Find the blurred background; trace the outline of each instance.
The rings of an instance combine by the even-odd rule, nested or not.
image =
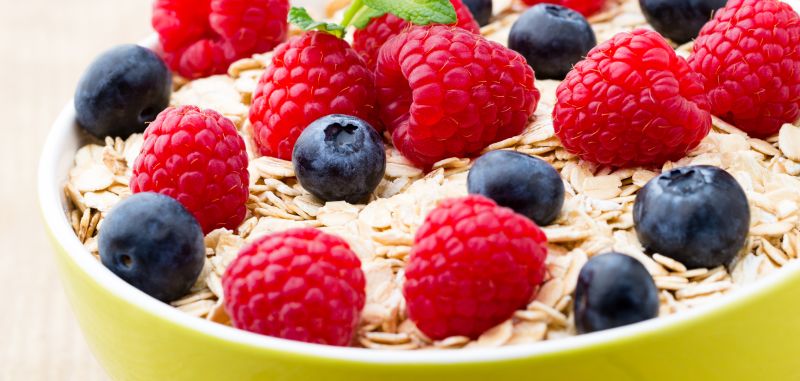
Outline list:
[[[90,353],[78,330],[57,276],[49,245],[41,224],[35,189],[38,158],[51,123],[71,96],[82,71],[97,54],[117,44],[137,41],[149,35],[150,0],[0,0],[0,131],[0,282],[0,381],[72,380],[81,381],[108,380]]]

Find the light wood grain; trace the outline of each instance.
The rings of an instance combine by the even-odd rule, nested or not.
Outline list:
[[[43,230],[35,197],[36,166],[43,142],[51,122],[73,93],[75,84],[84,68],[97,54],[116,44],[137,41],[149,33],[150,0],[0,0],[0,106],[0,213],[0,360],[0,381],[68,380],[85,381],[108,380],[90,353],[76,325],[55,272],[51,251]]]

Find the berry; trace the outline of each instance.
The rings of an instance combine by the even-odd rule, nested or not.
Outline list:
[[[154,120],[158,113],[168,106],[172,87],[172,76],[162,60],[153,52],[145,48],[133,44],[118,46],[100,55],[83,74],[75,93],[74,104],[78,124],[86,131],[97,138],[114,137],[126,138],[135,133],[140,133],[145,130],[146,124]]]
[[[489,144],[517,135],[523,130],[537,106],[540,94],[534,85],[534,74],[521,55],[496,43],[462,29],[438,25],[425,27],[416,27],[393,38],[382,48],[376,71],[376,85],[381,116],[392,137],[395,147],[408,159],[420,166],[428,166],[442,159],[455,156],[461,157],[476,154]]]
[[[515,310],[525,307],[534,296],[534,291],[543,281],[547,251],[545,235],[532,221],[481,196],[472,195],[465,198],[446,200],[429,214],[417,232],[406,270],[406,278],[403,289],[409,316],[419,329],[432,339],[441,339],[452,336],[466,336],[474,339],[490,328],[510,318]]]
[[[270,64],[260,80],[254,94],[249,117],[254,129],[255,142],[263,155],[290,160],[295,142],[303,130],[311,123],[324,116],[332,114],[343,114],[355,116],[365,120],[371,125],[378,128],[375,100],[374,75],[361,58],[345,41],[325,32],[311,31],[292,39],[276,48]]]
[[[411,25],[406,21],[388,12],[386,15],[374,19],[369,22],[366,27],[356,30],[353,37],[353,48],[361,54],[370,69],[374,69],[377,63],[379,51],[383,45],[393,37],[408,29]],[[473,17],[471,12],[462,2],[462,0],[450,0],[455,9],[458,20],[456,26],[476,34],[480,34],[480,27]]]
[[[172,198],[160,194],[147,192],[132,195],[115,206],[104,220],[99,233],[98,246],[102,264],[126,282],[151,296],[164,302],[171,302],[187,294],[196,281],[204,265],[206,256],[203,236],[200,226],[192,215],[178,202]]]
[[[679,44],[687,43],[696,37],[701,29],[711,18],[714,12],[726,4],[726,0],[639,0],[640,7],[649,24],[662,35]]]
[[[589,333],[624,326],[657,317],[659,309],[659,300],[658,291],[653,279],[645,267],[637,260],[627,255],[612,252],[593,257],[581,269],[575,291],[574,311],[577,333]]]
[[[493,13],[493,0],[462,0],[463,4],[468,8],[476,21],[480,26],[484,26],[489,23]]]
[[[222,279],[225,307],[235,327],[257,333],[287,339],[328,345],[347,346],[353,338],[365,300],[365,278],[359,259],[346,242],[337,237],[312,228],[290,230],[262,237],[240,251],[239,255],[227,269]]]
[[[637,166],[659,166],[667,161],[680,159],[690,150],[697,146],[710,130],[711,124],[708,101],[701,83],[703,79],[691,71],[685,60],[678,55],[658,33],[641,29],[628,33],[621,33],[590,51],[586,59],[578,63],[557,88],[557,101],[553,114],[555,131],[565,148],[585,160],[600,164],[624,167]]]
[[[272,50],[278,44],[286,39],[288,28],[287,18],[289,10],[289,0],[157,0],[153,7],[152,26],[159,35],[159,39],[164,58],[172,70],[183,76],[191,79],[225,73],[229,65],[236,60]]]
[[[576,11],[587,17],[602,9],[605,3],[605,0],[523,0],[524,3],[528,5],[534,5],[542,3],[549,3],[566,7]]]
[[[487,153],[477,159],[468,174],[468,191],[472,194],[480,194],[493,200],[501,206],[508,207],[532,220],[541,226],[551,224],[559,214],[564,203],[565,191],[563,182],[558,171],[545,161],[525,154],[513,151],[501,150]]]
[[[705,85],[711,108],[711,113],[756,137],[764,138],[777,133],[784,123],[794,123],[800,116],[800,36],[800,17],[788,4],[775,0],[730,0],[701,31],[694,44],[694,50],[689,60],[692,69],[705,76]]]
[[[749,231],[750,213],[748,201],[743,189],[733,177],[724,170],[710,166],[690,166],[674,169],[664,173],[652,180],[638,192],[634,205],[633,216],[638,237],[647,252],[660,254],[676,260],[691,268],[710,268],[729,264],[744,246]]]
[[[195,216],[206,234],[218,228],[236,229],[244,219],[247,211],[245,204],[249,195],[249,185],[248,158],[243,141],[232,122],[213,110],[201,110],[194,106],[182,106],[178,108],[167,108],[145,131],[142,149],[134,164],[130,185],[132,192],[157,192],[177,199]]]
[[[513,25],[509,34],[508,47],[522,54],[535,71],[537,78],[562,80],[576,63],[580,61],[597,43],[595,35],[587,20],[579,13],[571,9],[551,4],[539,4],[525,11]]]
[[[330,115],[315,121],[305,129],[296,142],[292,158],[297,178],[301,185],[316,197],[324,201],[345,201],[355,204],[365,200],[376,188],[384,176],[386,164],[385,148],[380,135],[367,122],[354,117],[343,115]]]

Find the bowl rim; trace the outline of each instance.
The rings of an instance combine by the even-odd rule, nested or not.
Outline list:
[[[386,364],[456,364],[507,361],[595,348],[616,344],[642,336],[659,334],[679,327],[697,323],[769,293],[800,273],[800,261],[793,261],[753,284],[737,288],[713,301],[686,311],[618,328],[556,340],[550,340],[521,345],[495,348],[479,348],[427,351],[379,350],[361,348],[328,346],[294,341],[256,334],[192,316],[149,296],[115,276],[88,252],[75,235],[64,212],[62,184],[67,174],[58,172],[59,159],[63,158],[64,148],[62,142],[77,131],[73,103],[71,99],[53,123],[47,137],[38,167],[38,196],[45,226],[70,259],[82,272],[119,298],[145,312],[191,331],[235,344],[248,346],[259,350],[283,352],[288,354],[359,363]],[[146,47],[153,47],[156,39],[154,35],[139,44]]]

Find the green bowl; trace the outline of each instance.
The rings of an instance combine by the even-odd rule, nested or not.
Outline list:
[[[355,381],[392,380],[436,381],[454,379],[463,381],[542,380],[800,380],[800,367],[795,364],[800,347],[800,301],[797,296],[800,285],[800,268],[796,261],[754,285],[735,290],[717,300],[687,312],[607,331],[540,343],[502,348],[404,352],[332,347],[296,342],[248,333],[187,315],[142,293],[118,278],[100,264],[79,242],[65,215],[66,206],[62,188],[81,142],[71,101],[54,123],[40,161],[38,193],[45,223],[55,250],[55,256],[66,293],[93,353],[114,380],[162,381],[329,380]]]

